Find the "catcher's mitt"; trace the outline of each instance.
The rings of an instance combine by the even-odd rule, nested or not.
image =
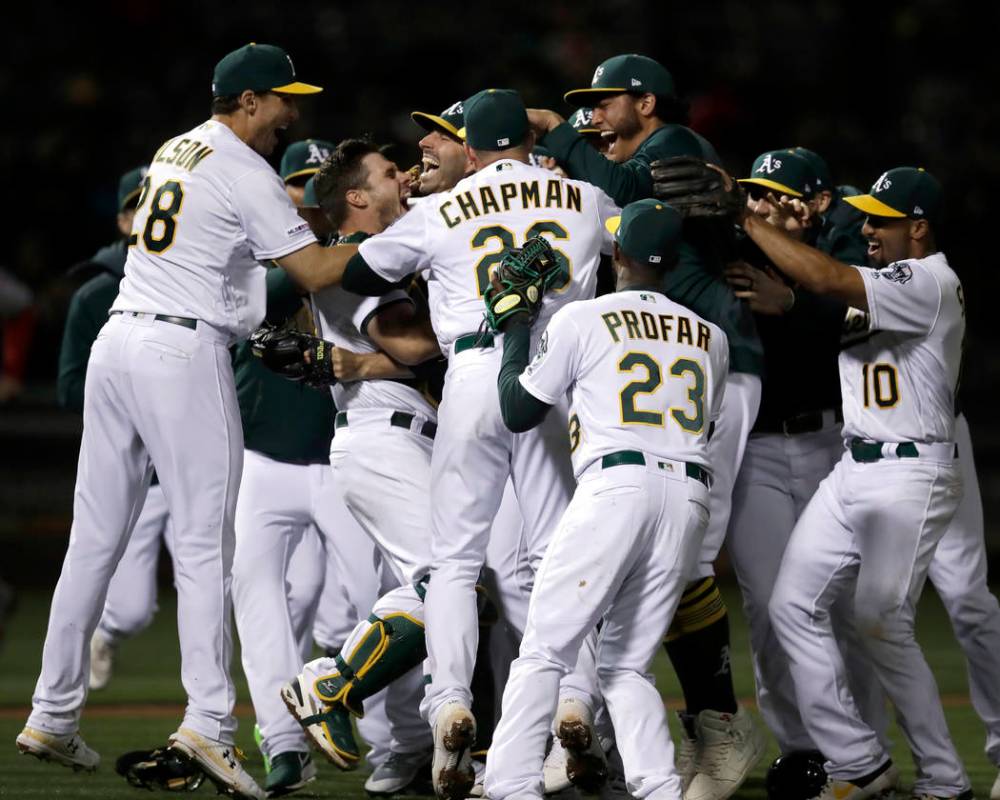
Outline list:
[[[541,236],[529,238],[522,248],[509,249],[491,276],[491,282],[484,294],[487,326],[494,332],[502,332],[505,323],[514,316],[525,314],[529,325],[537,318],[545,291],[564,276],[558,259],[547,239]]]
[[[195,791],[201,784],[206,776],[199,765],[184,753],[172,748],[159,748],[152,750],[140,750],[128,752],[117,759],[115,766],[116,772],[124,777],[129,784],[138,788],[155,789],[178,792]]]
[[[688,219],[709,219],[734,221],[746,204],[745,195],[739,184],[722,171],[711,166],[701,159],[691,156],[680,156],[651,162],[654,196],[675,208],[682,217]]]
[[[269,369],[290,380],[303,382],[315,388],[326,387],[336,382],[332,361],[333,344],[290,328],[265,325],[257,329],[250,337],[251,351]]]

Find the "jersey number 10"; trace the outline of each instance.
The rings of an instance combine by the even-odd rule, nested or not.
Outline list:
[[[160,254],[167,250],[173,243],[176,230],[176,217],[180,212],[183,200],[183,190],[179,181],[169,180],[159,186],[152,196],[151,208],[142,233],[142,241],[147,251]],[[142,208],[149,194],[150,180],[148,176],[143,181],[136,209],[136,214]],[[139,233],[132,233],[128,240],[129,247],[138,243]]]
[[[899,402],[899,395],[897,371],[893,365],[885,363],[870,364],[865,362],[862,369],[863,389],[863,406],[869,409],[872,398],[878,408],[892,408]]]

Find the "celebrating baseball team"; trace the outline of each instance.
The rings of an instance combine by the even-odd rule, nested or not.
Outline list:
[[[866,193],[835,183],[822,156],[796,145],[761,153],[744,178],[728,174],[711,144],[690,128],[670,72],[645,55],[619,54],[596,66],[591,85],[565,94],[574,115],[526,108],[517,90],[486,88],[437,112],[413,111],[423,160],[403,171],[370,139],[301,140],[286,147],[278,174],[267,161],[318,87],[298,80],[290,56],[274,45],[247,44],[218,61],[211,84],[211,119],[161,145],[148,164],[120,178],[118,242],[92,259],[102,269],[73,298],[60,360],[59,398],[84,414],[71,536],[52,607],[31,713],[15,744],[22,753],[88,772],[101,762],[78,731],[87,694],[112,680],[117,644],[150,623],[161,537],[172,556],[186,713],[165,746],[116,762],[130,784],[169,790],[193,790],[207,777],[224,795],[246,799],[289,795],[318,778],[311,749],[345,771],[368,761],[372,796],[431,791],[443,800],[529,798],[574,791],[641,800],[722,800],[735,795],[774,737],[781,753],[766,775],[772,800],[972,799],[971,783],[952,742],[933,675],[914,637],[916,604],[929,577],[943,601],[968,664],[972,704],[987,728],[986,755],[1000,768],[1000,606],[987,587],[982,511],[968,425],[956,405],[966,321],[962,285],[938,245],[942,185],[924,168],[888,166]],[[749,625],[759,722],[736,701],[731,668],[728,612],[713,567],[725,544]],[[243,768],[235,739],[232,622],[234,618],[267,776],[263,788]],[[648,670],[662,646],[684,692],[673,744],[663,699]],[[905,792],[889,752],[889,702],[917,767]]]

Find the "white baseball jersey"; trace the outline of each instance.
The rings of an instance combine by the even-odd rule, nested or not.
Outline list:
[[[359,353],[374,353],[380,349],[366,334],[368,322],[382,309],[395,303],[403,302],[412,304],[410,297],[402,290],[393,291],[381,297],[362,297],[335,287],[329,287],[312,295],[313,310],[320,336],[340,347]],[[331,387],[335,405],[341,411],[363,408],[394,409],[420,415],[431,420],[436,420],[436,411],[423,395],[411,386],[399,381],[380,380],[361,380],[344,383],[338,382]]]
[[[950,442],[954,440],[954,399],[960,368],[965,323],[964,302],[961,284],[942,253],[935,253],[925,258],[900,261],[881,269],[857,268],[864,280],[869,307],[867,327],[860,342],[846,345],[839,358],[844,417],[844,435],[847,440],[854,437],[881,442]],[[848,314],[848,328],[858,311]]]
[[[571,405],[570,434],[574,472],[578,477],[588,465],[600,457],[621,450],[640,450],[655,456],[709,466],[707,447],[710,423],[719,416],[728,368],[728,343],[722,330],[655,290],[629,290],[559,308],[544,333],[535,357],[520,379],[522,386],[539,400],[554,406],[568,391]]]
[[[267,162],[223,124],[210,120],[164,144],[153,157],[137,207],[124,277],[112,309],[149,312],[199,319],[238,338],[245,338],[262,321],[265,310],[265,269],[258,262],[287,255],[317,241],[283,189],[283,183]]]
[[[522,246],[527,237],[547,235],[572,279],[546,295],[535,330],[542,330],[556,308],[569,301],[593,297],[600,252],[611,252],[611,238],[603,225],[606,219],[619,213],[612,200],[591,184],[560,177],[553,172],[505,158],[460,181],[452,190],[436,194],[417,205],[385,231],[362,242],[359,252],[372,270],[385,279],[396,281],[416,271],[429,270],[428,297],[432,322],[442,352],[447,354],[454,339],[479,329],[484,317],[483,293],[489,284],[490,270],[498,265],[507,249]]]

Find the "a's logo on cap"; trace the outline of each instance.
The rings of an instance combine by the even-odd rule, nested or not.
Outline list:
[[[634,78],[630,78],[630,85],[633,87],[637,87],[642,86],[642,81],[638,79]]]
[[[598,66],[595,71],[594,76],[593,74],[592,84],[596,84],[604,74],[604,66]]]
[[[770,174],[781,168],[782,160],[774,158],[769,154],[764,157],[760,166],[755,172],[758,173],[766,173]]]
[[[447,108],[443,113],[443,115],[449,115],[447,116],[458,115],[464,115],[463,101],[459,100]]]
[[[657,255],[651,255],[648,260],[649,260],[649,263],[660,263],[661,261],[661,256]]]
[[[888,172],[884,172],[878,179],[873,187],[873,192],[876,193],[884,191],[890,188],[893,183],[887,178]]]
[[[306,161],[307,164],[316,163],[321,163],[329,156],[329,152],[326,148],[322,148],[318,145],[314,143],[309,143],[309,155]]]
[[[574,126],[584,126],[592,123],[592,112],[582,108],[576,112],[571,123]]]
[[[497,140],[498,147],[505,147],[509,146],[510,142],[510,138],[502,138]]]

